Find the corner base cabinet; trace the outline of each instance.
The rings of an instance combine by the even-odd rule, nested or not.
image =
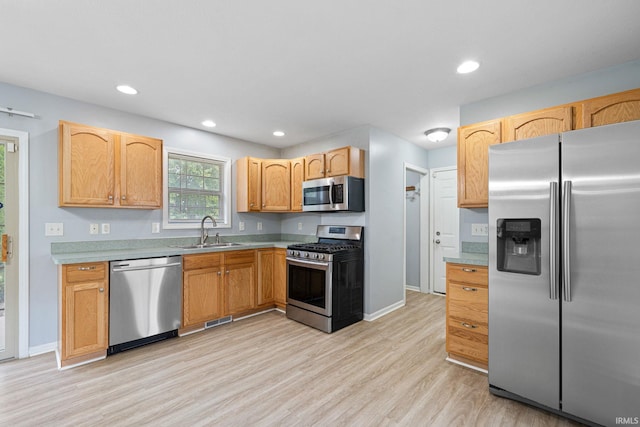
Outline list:
[[[446,350],[449,354],[449,358],[485,370],[488,366],[488,267],[462,264],[446,263]]]
[[[108,266],[107,262],[89,263],[63,265],[59,267],[60,305],[60,328],[58,348],[59,368],[80,364],[97,359],[105,358],[108,345]]]

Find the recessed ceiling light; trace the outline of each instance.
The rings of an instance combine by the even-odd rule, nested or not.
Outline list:
[[[470,60],[464,62],[458,66],[457,71],[458,73],[463,74],[470,73],[478,69],[479,67],[479,63],[475,61]]]
[[[122,93],[130,95],[134,95],[138,93],[138,91],[134,88],[128,85],[119,85],[115,88]]]
[[[286,134],[282,131],[275,131],[274,130],[273,135],[277,137],[281,137],[285,135]]]
[[[211,128],[216,126],[216,123],[211,120],[204,120],[202,123],[202,125],[206,127],[210,127]]]

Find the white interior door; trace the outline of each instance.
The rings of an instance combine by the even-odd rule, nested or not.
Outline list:
[[[433,292],[440,293],[446,293],[446,264],[442,258],[449,256],[456,257],[459,251],[459,210],[457,206],[457,168],[441,168],[432,170],[431,191],[431,207],[432,211],[431,238],[432,254],[431,265]]]

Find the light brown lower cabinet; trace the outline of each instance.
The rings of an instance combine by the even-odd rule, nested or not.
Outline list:
[[[60,326],[58,347],[59,361],[59,367],[66,367],[105,357],[108,346],[108,313],[109,309],[108,274],[108,262],[97,262],[95,263],[70,264],[59,266],[60,302]]]
[[[224,278],[223,291],[225,306],[225,315],[236,315],[256,308],[256,250],[244,250],[228,252],[224,254]]]
[[[286,249],[280,248],[276,248],[274,251],[274,269],[273,273],[274,277],[274,295],[276,307],[283,310],[286,308],[287,298],[287,277],[286,254]]]
[[[481,266],[451,263],[446,264],[446,349],[450,358],[484,369],[488,367],[488,268]]]
[[[223,277],[222,272],[222,253],[206,253],[205,254],[187,255],[183,256],[183,305],[182,328],[188,328],[195,325],[200,326],[205,322],[223,317],[222,290]]]

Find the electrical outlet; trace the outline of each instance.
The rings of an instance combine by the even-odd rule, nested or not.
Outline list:
[[[244,221],[240,221],[238,225],[239,225],[239,231],[244,231],[245,229],[245,223]]]
[[[257,230],[260,231],[262,230],[262,222],[257,222]]]
[[[303,228],[303,223],[301,222],[299,222],[297,227],[298,231],[301,231]]]
[[[62,236],[63,234],[63,223],[46,223],[45,226],[45,236]]]
[[[488,234],[488,224],[472,224],[472,228],[471,232],[472,236],[487,236]]]
[[[90,223],[90,233],[91,235],[95,235],[99,234],[99,225],[97,224],[92,223],[91,225]]]
[[[151,232],[154,233],[160,233],[160,223],[158,222],[154,222],[152,223]]]
[[[110,232],[110,224],[108,223],[105,223],[101,224],[101,233],[104,234],[109,234]]]

